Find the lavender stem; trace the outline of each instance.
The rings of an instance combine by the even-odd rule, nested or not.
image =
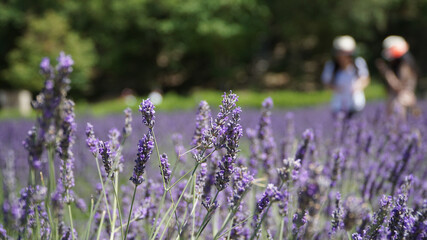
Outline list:
[[[272,204],[271,200],[270,203],[269,203],[267,208],[264,212],[262,217],[259,223],[257,224],[251,237],[250,240],[253,240],[257,234],[258,231],[261,226],[262,223],[265,218],[266,217],[269,210],[272,205]],[[279,191],[283,187],[284,183],[282,180],[281,183],[278,189]]]
[[[117,217],[116,211],[117,205],[117,199],[118,198],[114,197],[113,202],[113,216],[111,224],[111,228],[112,228],[110,236],[110,240],[114,240],[115,231],[115,225]],[[115,187],[114,187],[116,180],[118,176],[117,171],[116,174],[114,174],[115,181],[111,183],[113,183],[113,187],[114,195],[116,195],[115,191]]]
[[[49,173],[49,179],[48,192],[47,196],[50,196],[51,193],[55,191],[56,187],[55,167],[54,160],[55,152],[53,147],[51,146],[50,145],[48,149]],[[49,197],[48,199],[50,199]]]
[[[164,191],[160,204],[160,206],[158,207],[154,222],[153,227],[157,228],[157,226],[156,226],[160,213],[160,211],[162,208],[163,207],[166,195],[166,193],[168,192]],[[150,231],[150,238],[154,232],[152,232],[156,229],[152,229],[152,231]]]
[[[115,199],[117,204],[119,216],[120,224],[121,227],[122,225],[122,217],[121,213],[120,202],[117,195],[118,195],[118,178],[119,174],[118,171],[116,171],[115,176],[115,183],[113,185],[113,190]],[[121,228],[121,234],[122,238],[124,235],[123,228]]]
[[[237,212],[241,202],[244,197],[248,191],[245,191],[242,195],[241,197],[235,205],[234,207],[229,213],[226,218],[226,219],[218,232],[215,234],[214,239],[215,240],[221,237],[219,236],[218,236],[224,229],[227,225],[230,220],[233,219],[234,216]]]
[[[74,240],[75,238],[74,233],[73,220],[71,208],[71,204],[69,203],[67,203],[68,209],[70,220],[70,224],[71,230],[70,230],[72,234],[72,239]],[[67,195],[69,195],[68,189],[67,191]]]
[[[135,185],[135,186],[132,199],[131,205],[128,218],[126,229],[124,237],[124,239],[127,239],[127,236],[129,228],[130,220],[133,207],[135,197],[137,188],[138,185]],[[121,229],[123,229],[122,226]]]
[[[200,164],[201,163],[197,162],[193,170],[189,180],[188,181],[185,186],[176,204],[172,205],[173,207],[174,205],[173,212],[175,213],[179,203],[181,200],[186,190],[189,185],[190,182],[192,182],[192,180],[197,169]],[[161,236],[160,239],[162,239],[167,229],[167,228],[166,226]],[[170,215],[166,224],[168,226],[170,221],[172,217],[172,215]],[[161,230],[158,227],[156,232],[152,237],[153,240],[157,234],[158,230]],[[166,214],[165,216],[167,216]]]
[[[280,223],[279,238],[279,239],[283,239],[283,232],[284,226],[285,218],[283,218]]]
[[[110,223],[111,221],[111,216],[109,208],[109,204],[108,203],[106,194],[105,190],[104,181],[103,181],[101,172],[98,160],[96,157],[95,159],[97,167],[98,173],[100,180],[102,188],[102,192],[104,193],[104,199],[107,210],[107,212],[109,217]]]
[[[212,216],[209,216],[212,210],[209,209],[207,212],[196,236],[196,240],[198,239],[205,228],[211,219]],[[214,203],[215,203],[216,200],[220,191],[218,189],[214,197],[211,201],[209,205],[210,206]]]
[[[89,240],[90,230],[92,222],[93,215],[94,205],[93,197],[91,197],[90,213],[89,216],[90,217],[89,220],[86,232],[86,239]],[[99,199],[98,200],[99,202]]]
[[[102,212],[101,219],[98,230],[97,234],[97,238],[95,239],[99,240],[100,239],[101,231],[104,220],[105,214],[106,214],[105,210]]]

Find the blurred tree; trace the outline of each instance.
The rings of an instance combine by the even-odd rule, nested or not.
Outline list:
[[[424,45],[427,40],[427,0],[324,0],[320,1],[302,0],[294,1],[272,0],[219,0],[215,1],[185,0],[97,0],[63,1],[45,0],[41,1],[19,0],[7,0],[0,3],[0,56],[8,56],[0,59],[0,83],[3,88],[6,79],[9,85],[35,88],[34,83],[26,81],[31,74],[26,66],[43,55],[56,56],[58,51],[66,45],[78,64],[82,64],[80,75],[73,78],[78,81],[76,88],[87,90],[87,79],[91,78],[93,88],[87,94],[96,97],[119,94],[124,88],[131,88],[141,95],[157,88],[185,92],[195,87],[210,87],[222,89],[245,87],[261,89],[267,86],[267,76],[273,82],[281,82],[276,86],[297,89],[314,89],[324,63],[330,56],[331,42],[335,36],[345,34],[353,35],[358,43],[359,52],[373,67],[373,61],[380,56],[382,39],[389,34],[403,35],[407,39],[420,66],[427,65],[427,49]],[[54,14],[65,27],[56,26],[55,20],[40,22],[50,14]],[[33,71],[31,78],[37,79],[38,75]],[[58,47],[47,49],[46,44]],[[90,65],[96,74],[91,75]],[[370,67],[371,72],[375,73],[375,68]]]
[[[229,80],[236,79],[236,75],[246,72],[246,68],[251,60],[253,50],[257,47],[258,35],[264,26],[268,10],[263,4],[255,0],[238,0],[202,1],[186,0],[182,1],[170,0],[128,0],[118,1],[93,0],[80,3],[82,7],[72,1],[64,2],[64,6],[70,19],[74,19],[73,26],[81,32],[92,37],[101,56],[99,66],[103,74],[99,81],[109,81],[105,87],[110,89],[97,89],[104,93],[118,90],[128,87],[136,90],[141,93],[149,91],[154,88],[169,88],[185,90],[197,86],[209,86],[219,88],[225,88],[234,87],[242,83],[234,83]]]
[[[71,30],[66,19],[57,13],[49,11],[39,18],[31,15],[27,17],[28,26],[25,32],[22,36],[18,38],[16,48],[9,52],[7,59],[9,64],[9,68],[2,72],[3,77],[11,85],[16,88],[24,88],[33,91],[39,91],[43,85],[43,79],[39,73],[38,65],[43,57],[47,56],[51,58],[52,64],[56,64],[54,60],[62,50],[69,54],[71,54],[75,62],[72,78],[72,89],[77,92],[82,93],[90,89],[90,80],[92,76],[93,66],[96,61],[96,56],[93,44],[91,40],[81,38],[77,32]]]

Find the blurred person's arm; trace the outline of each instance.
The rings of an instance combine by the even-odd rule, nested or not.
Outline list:
[[[399,70],[401,80],[400,83],[402,84],[402,88],[410,91],[414,91],[416,87],[417,79],[417,75],[415,71],[409,64],[405,63],[403,64],[402,64]]]
[[[363,58],[359,57],[355,59],[355,63],[356,67],[358,70],[358,79],[354,82],[353,87],[353,91],[363,91],[370,83],[370,79],[369,72],[366,61]]]
[[[322,83],[329,89],[335,89],[333,82],[334,68],[334,64],[332,61],[328,61],[325,65],[321,76]]]
[[[398,78],[394,73],[386,64],[382,59],[377,59],[376,61],[376,65],[379,71],[384,77],[388,84],[394,91],[398,92],[402,90],[404,86],[403,85]]]

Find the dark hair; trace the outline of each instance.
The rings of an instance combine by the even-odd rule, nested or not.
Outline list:
[[[332,79],[331,84],[334,85],[336,84],[336,75],[339,69],[340,68],[337,60],[335,59],[337,58],[333,58],[333,65],[334,63]],[[359,69],[357,65],[355,63],[355,56],[353,55],[351,55],[351,63],[355,68],[355,73],[358,78],[359,76]]]

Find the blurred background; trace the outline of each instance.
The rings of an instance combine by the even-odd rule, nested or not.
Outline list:
[[[274,0],[217,0],[213,1],[187,0],[86,0],[82,1],[46,0],[7,0],[0,2],[0,89],[7,92],[25,88],[34,96],[42,87],[44,80],[40,74],[38,66],[42,57],[47,56],[54,59],[62,49],[73,56],[75,63],[72,79],[72,99],[91,102],[115,98],[124,95],[142,96],[154,91],[185,96],[200,89],[210,89],[220,91],[231,89],[256,92],[272,90],[276,91],[315,92],[322,89],[320,74],[326,60],[330,58],[332,40],[338,35],[348,34],[353,36],[358,44],[357,54],[366,59],[375,83],[382,85],[373,63],[380,56],[382,40],[387,36],[393,34],[405,37],[422,73],[418,88],[421,95],[425,88],[425,67],[427,63],[427,0],[324,0],[320,1],[296,0],[292,1]]]

